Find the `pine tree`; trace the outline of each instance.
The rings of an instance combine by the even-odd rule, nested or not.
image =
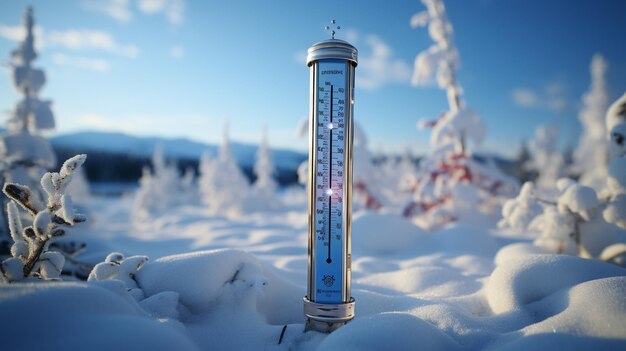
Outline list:
[[[182,200],[183,187],[178,170],[175,164],[167,164],[165,158],[162,146],[157,144],[152,159],[152,173],[148,167],[143,169],[143,175],[139,181],[140,187],[137,191],[133,211],[133,218],[137,224],[145,221],[155,214],[161,214],[173,207],[179,205]]]
[[[23,18],[26,36],[17,49],[11,53],[10,69],[12,73],[13,83],[21,98],[7,123],[7,132],[0,136],[0,169],[4,183],[18,183],[33,189],[34,201],[42,201],[45,195],[39,191],[39,181],[45,170],[54,166],[56,162],[56,157],[48,140],[39,135],[39,131],[52,129],[56,126],[51,108],[51,101],[38,99],[38,95],[46,80],[44,71],[33,67],[33,61],[38,57],[35,50],[34,23],[32,8],[28,7]],[[6,224],[0,226],[0,242],[6,242],[8,235]],[[0,204],[5,211],[6,198],[3,198]],[[6,218],[6,213],[2,217]]]
[[[203,201],[208,207],[210,213],[216,214],[236,216],[247,210],[246,205],[249,198],[249,191],[250,185],[239,167],[232,153],[228,129],[228,122],[225,122],[222,141],[217,159],[212,160],[207,156],[203,157],[204,161],[201,166],[201,176],[199,181],[202,194]]]

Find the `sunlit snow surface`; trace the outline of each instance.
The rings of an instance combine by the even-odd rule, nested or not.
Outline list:
[[[0,286],[0,314],[4,322],[0,331],[2,350],[127,350],[265,350],[437,350],[626,349],[626,270],[600,261],[545,254],[524,233],[493,229],[499,216],[487,216],[468,225],[461,223],[429,234],[396,214],[355,213],[353,225],[353,292],[356,303],[356,319],[330,335],[304,331],[302,300],[306,290],[307,258],[307,217],[303,193],[291,193],[287,208],[271,212],[251,214],[235,219],[209,215],[202,206],[180,207],[145,223],[131,225],[132,198],[94,198],[91,208],[91,227],[74,237],[87,242],[90,249],[83,257],[99,262],[110,251],[149,256],[151,260],[135,276],[146,297],[138,303],[127,292],[123,284],[116,281],[90,282],[25,283]],[[280,345],[279,340],[284,325],[288,325]]]

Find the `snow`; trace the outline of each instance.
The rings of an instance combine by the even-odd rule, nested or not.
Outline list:
[[[517,260],[506,261],[501,265],[497,266],[491,275],[487,283],[486,290],[487,300],[491,309],[495,313],[505,313],[522,309],[527,305],[533,302],[538,301],[562,289],[574,286],[590,280],[616,276],[626,276],[626,270],[604,262],[584,259],[566,255],[533,255]],[[626,323],[626,314],[623,319]]]
[[[526,314],[533,317],[533,323],[517,331],[512,331],[502,335],[491,344],[488,350],[562,349],[575,350],[586,350],[599,349],[612,350],[623,349],[625,340],[624,335],[626,328],[626,305],[620,292],[626,288],[626,278],[622,276],[609,278],[592,280],[574,286],[570,288],[564,288],[534,303],[527,305]],[[578,334],[583,330],[588,333],[586,337]]]
[[[557,330],[559,343],[605,348],[626,346],[623,291],[626,270],[604,262],[562,255],[552,255],[531,243],[532,238],[507,229],[495,229],[495,217],[487,227],[483,220],[459,222],[428,233],[396,213],[360,211],[354,213],[353,228],[352,295],[356,300],[356,319],[329,335],[304,330],[302,297],[306,294],[307,259],[306,202],[302,189],[276,193],[278,198],[289,197],[289,206],[280,210],[229,217],[212,215],[201,205],[175,207],[143,226],[133,227],[129,213],[133,198],[91,198],[94,218],[84,236],[88,253],[101,262],[89,282],[15,283],[0,288],[12,290],[0,299],[0,311],[9,315],[24,310],[44,324],[53,319],[63,321],[64,329],[54,326],[38,339],[23,337],[28,321],[19,319],[8,329],[0,330],[0,336],[13,335],[8,345],[15,348],[45,348],[65,340],[67,350],[99,347],[202,349],[356,349],[361,350],[414,349],[416,344],[435,349],[495,349],[533,346],[541,348],[557,341],[541,339]],[[106,258],[110,246],[120,251]],[[286,325],[281,345],[277,342]]]
[[[602,252],[599,257],[601,260],[613,263],[619,266],[626,268],[626,244],[622,243],[617,243],[619,244],[614,244],[606,247]]]
[[[107,351],[115,349],[155,350],[159,349],[182,350],[198,350],[199,348],[180,331],[166,322],[150,319],[135,302],[125,297],[125,290],[117,283],[105,288],[94,284],[67,283],[27,283],[0,285],[0,295],[2,299],[0,306],[0,313],[10,319],[12,323],[2,323],[3,349],[10,350],[36,350],[53,349],[76,350],[86,349]],[[33,337],[32,327],[36,329],[37,336]]]
[[[561,211],[568,211],[579,214],[586,221],[590,220],[593,211],[598,205],[598,201],[596,193],[593,188],[582,185],[575,184],[571,184],[563,188],[557,202],[558,206]]]
[[[419,345],[419,349],[430,350],[454,350],[461,349],[461,346],[450,337],[431,324],[409,313],[388,312],[363,318],[353,322],[347,327],[339,330],[329,336],[319,345],[318,349],[323,350],[383,350],[388,349],[394,345],[403,345],[394,349],[411,350]]]
[[[354,215],[353,222],[353,250],[357,255],[365,254],[376,256],[416,249],[419,242],[427,234],[408,221],[398,215],[366,212]]]

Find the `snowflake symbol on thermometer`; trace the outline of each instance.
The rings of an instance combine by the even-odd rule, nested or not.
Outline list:
[[[330,287],[334,284],[335,280],[334,275],[324,275],[322,280],[324,284],[326,287]]]

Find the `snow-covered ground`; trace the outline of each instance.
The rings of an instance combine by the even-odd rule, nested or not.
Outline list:
[[[498,216],[484,215],[483,225],[456,223],[435,232],[426,232],[398,215],[370,212],[355,213],[353,224],[353,295],[356,300],[356,319],[329,335],[304,330],[303,297],[306,292],[307,262],[307,221],[304,193],[290,192],[291,205],[282,210],[246,215],[233,219],[208,214],[204,206],[180,206],[147,223],[131,224],[132,198],[93,198],[90,225],[72,238],[89,244],[83,258],[100,263],[111,250],[127,256],[146,255],[150,260],[134,274],[133,286],[118,280],[0,284],[0,313],[6,321],[0,331],[3,350],[52,349],[76,350],[147,349],[194,350],[213,349],[382,350],[386,349],[463,350],[484,349],[528,350],[533,349],[603,350],[626,349],[626,270],[602,261],[545,253],[529,243],[534,239],[511,230],[495,230]]]
[[[592,84],[579,117],[586,131],[574,156],[580,182],[563,178],[564,159],[556,147],[556,131],[548,126],[539,127],[530,145],[530,162],[519,163],[520,170],[530,165],[539,172],[537,182],[520,185],[488,160],[479,162],[471,150],[486,138],[483,122],[466,102],[456,74],[460,62],[451,24],[441,0],[421,0],[426,8],[411,18],[412,27],[427,27],[434,44],[417,54],[412,82],[419,85],[437,82],[448,98],[448,110],[437,119],[420,122],[418,126],[432,128],[430,151],[415,168],[409,156],[395,162],[374,163],[364,130],[356,123],[354,141],[354,195],[352,233],[352,295],[356,300],[356,318],[329,335],[305,330],[303,303],[307,279],[307,198],[301,187],[277,191],[268,137],[256,151],[255,183],[249,185],[239,166],[252,165],[253,147],[231,145],[226,124],[218,155],[214,148],[203,156],[197,179],[192,169],[181,177],[175,165],[166,162],[165,153],[198,157],[206,146],[175,139],[155,151],[151,168],[145,168],[135,193],[118,198],[89,195],[80,168],[86,155],[71,157],[58,172],[43,173],[55,162],[49,143],[37,132],[55,127],[49,100],[38,100],[37,93],[45,81],[43,71],[30,66],[35,57],[33,10],[24,15],[26,37],[12,56],[14,84],[22,96],[0,142],[6,182],[2,190],[11,200],[0,228],[10,231],[11,256],[0,261],[0,350],[546,350],[626,350],[626,193],[626,93],[607,109],[604,73],[606,64],[600,55],[591,62]],[[147,155],[157,140],[116,135],[83,134],[61,139],[59,143],[117,146],[125,153]],[[294,168],[307,157],[294,151],[276,152],[276,164]],[[308,163],[299,166],[300,181],[307,184]],[[86,280],[59,275],[62,269]]]

